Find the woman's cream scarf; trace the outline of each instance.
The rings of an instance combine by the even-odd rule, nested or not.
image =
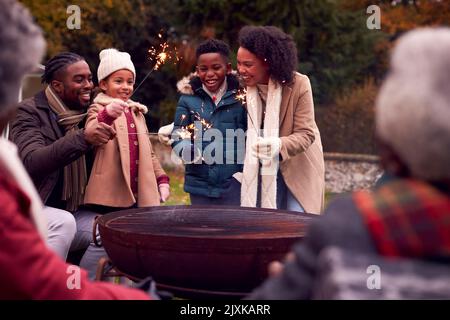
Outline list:
[[[261,130],[261,125],[263,114],[262,102],[256,86],[252,87],[247,87],[246,99],[248,124],[246,146],[246,153],[244,163],[241,191],[241,206],[250,207],[256,207],[258,184],[258,176],[261,175],[261,208],[276,208],[277,176],[279,165],[278,157],[270,161],[264,161],[260,168],[259,160],[252,155],[252,146],[257,142],[258,134]],[[268,92],[264,122],[264,128],[260,136],[265,137],[279,137],[279,116],[282,97],[282,86],[269,78]]]

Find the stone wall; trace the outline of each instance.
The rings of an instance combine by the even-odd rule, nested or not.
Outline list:
[[[351,154],[325,153],[325,173],[326,191],[334,193],[342,193],[360,189],[370,189],[380,177],[383,172],[378,163],[378,157],[369,155]],[[171,158],[171,148],[160,144],[156,136],[152,136],[151,138],[154,149],[162,164],[166,169],[184,172],[184,166],[173,162]]]

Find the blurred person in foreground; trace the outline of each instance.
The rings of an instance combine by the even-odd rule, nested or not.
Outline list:
[[[321,219],[311,225],[309,231],[303,241],[295,246],[283,265],[275,262],[271,264],[272,276],[250,295],[248,299],[310,299],[315,297],[319,274],[320,254],[332,246],[345,250],[354,256],[363,255],[374,256],[390,263],[399,268],[402,261],[409,261],[414,265],[425,264],[439,267],[448,280],[450,260],[450,88],[450,28],[426,28],[409,32],[399,40],[392,54],[390,71],[380,90],[376,103],[376,134],[379,141],[381,161],[386,173],[393,177],[372,192],[358,191],[347,197],[343,197],[332,202]]]
[[[88,281],[86,272],[66,263],[55,253],[47,248],[45,241],[47,228],[41,212],[43,204],[30,178],[26,172],[17,154],[17,147],[5,139],[0,139],[0,299],[150,299],[149,295],[140,291],[105,283],[96,283]],[[21,80],[41,59],[45,50],[45,41],[39,28],[35,25],[29,12],[20,4],[13,0],[0,0],[0,20],[2,24],[0,31],[0,72],[2,79],[0,86],[0,130],[4,129],[9,120],[14,117]]]

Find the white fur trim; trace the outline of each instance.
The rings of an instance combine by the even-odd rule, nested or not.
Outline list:
[[[192,72],[194,73],[191,73],[187,76],[183,77],[180,81],[177,82],[177,90],[182,94],[188,95],[192,95],[194,94],[191,84],[190,86],[190,82],[194,77],[198,76],[196,72]]]

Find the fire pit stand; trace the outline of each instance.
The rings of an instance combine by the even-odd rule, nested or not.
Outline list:
[[[185,288],[174,286],[157,283],[155,284],[159,292],[164,291],[165,296],[175,296],[175,299],[222,299],[220,298],[229,299],[240,299],[248,295],[248,293],[226,292]],[[119,270],[114,265],[110,259],[106,257],[103,257],[99,260],[96,275],[95,281],[108,281],[108,279],[113,279],[111,282],[118,284],[125,284],[129,286],[134,282],[135,283],[142,281],[142,279],[134,277]]]

